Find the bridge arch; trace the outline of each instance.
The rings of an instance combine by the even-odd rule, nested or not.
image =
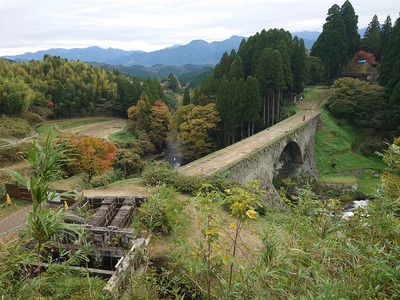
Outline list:
[[[304,172],[317,179],[317,173],[314,155],[314,138],[319,116],[318,112],[311,118],[309,118],[304,121],[301,116],[294,116],[285,122],[292,122],[293,125],[289,130],[287,125],[283,131],[278,124],[237,143],[220,150],[180,168],[180,172],[188,174],[203,174],[208,175],[214,173],[224,173],[228,179],[243,183],[260,180],[262,188],[267,191],[266,200],[270,205],[277,206],[284,205],[273,183],[274,178],[278,167],[278,173],[283,174],[287,171],[291,178],[300,173]]]
[[[303,162],[304,162],[302,152],[299,145],[295,140],[290,140],[284,147],[279,156],[273,175],[272,183],[277,190],[279,190],[279,187],[283,186],[283,179],[288,178],[293,179],[297,175],[299,170],[302,166]]]
[[[303,156],[299,145],[294,141],[290,141],[283,149],[279,157],[275,171],[275,175],[283,175],[289,175],[285,177],[290,177],[290,175],[294,175],[299,167],[303,164]]]

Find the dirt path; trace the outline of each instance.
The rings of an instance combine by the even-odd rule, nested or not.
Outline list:
[[[189,175],[201,174],[208,175],[228,164],[235,161],[240,157],[245,155],[257,148],[285,133],[300,124],[317,116],[321,112],[318,108],[322,101],[330,95],[331,91],[328,89],[320,91],[319,98],[313,101],[304,100],[298,104],[299,111],[293,116],[280,122],[269,128],[243,140],[195,161],[177,169],[182,173]]]

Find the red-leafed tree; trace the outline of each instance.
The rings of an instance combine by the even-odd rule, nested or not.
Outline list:
[[[353,62],[357,62],[361,60],[366,60],[366,62],[372,66],[376,66],[377,64],[376,58],[375,58],[374,54],[373,54],[369,52],[364,51],[360,51],[356,53],[353,58]]]
[[[78,138],[72,133],[65,141],[71,155],[72,159],[69,165],[70,170],[75,174],[81,173],[85,173],[88,175],[88,179],[91,180],[94,175],[105,173],[111,169],[115,156],[116,146],[111,142],[107,142],[101,139],[90,136],[91,137],[85,137]]]

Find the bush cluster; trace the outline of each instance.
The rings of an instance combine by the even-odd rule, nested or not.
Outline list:
[[[143,180],[148,184],[152,186],[163,184],[173,188],[177,191],[181,193],[189,194],[193,195],[198,192],[200,188],[204,185],[210,185],[215,189],[221,191],[238,185],[238,184],[226,179],[224,175],[202,176],[203,175],[190,176],[179,173],[178,171],[174,169],[167,163],[160,163],[149,166],[146,170],[142,175]]]

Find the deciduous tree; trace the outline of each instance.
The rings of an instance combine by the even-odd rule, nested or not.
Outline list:
[[[187,118],[179,125],[179,139],[184,148],[184,157],[189,160],[194,160],[212,152],[216,149],[215,135],[220,121],[220,116],[215,108],[215,104],[211,103],[205,106],[196,106],[190,105],[184,107],[192,110],[187,114]]]
[[[361,127],[367,128],[367,127],[380,130],[384,127],[384,115],[385,108],[384,91],[383,87],[376,85],[370,85],[369,82],[361,81],[357,79],[347,78],[340,78],[334,82],[333,86],[335,90],[334,94],[330,97],[328,104],[328,108],[336,117],[345,118],[355,125]]]
[[[128,109],[128,117],[132,122],[133,129],[137,131],[142,130],[146,132],[148,132],[149,128],[150,118],[149,120],[151,113],[151,104],[149,98],[144,92],[141,97],[136,106],[133,106]]]
[[[169,122],[171,114],[166,104],[165,104],[160,101],[156,101],[151,109],[151,113],[149,117],[149,126],[147,134],[148,134],[149,138],[152,143],[157,149],[161,149],[165,146],[166,140],[169,130]]]
[[[74,174],[83,173],[87,173],[89,181],[90,181],[94,175],[105,173],[111,169],[115,156],[116,146],[111,142],[106,142],[102,139],[96,138],[91,136],[89,137],[84,136],[80,138],[73,134],[68,137],[65,141],[73,160],[68,164],[70,169]]]

